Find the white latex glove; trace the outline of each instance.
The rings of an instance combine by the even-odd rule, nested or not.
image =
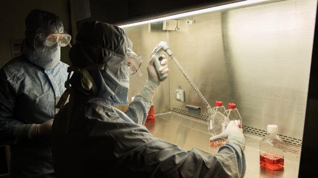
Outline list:
[[[149,62],[147,69],[148,73],[148,79],[144,87],[140,93],[140,95],[150,101],[151,101],[160,83],[160,82],[157,75],[156,70],[154,66],[154,59],[155,61],[154,55]],[[162,55],[163,59],[160,62],[162,66],[159,68],[159,72],[162,74],[164,74],[168,73],[169,69],[168,68],[168,62],[164,55]]]
[[[216,142],[215,141],[223,139],[227,139],[230,134],[232,133],[236,133],[241,134],[244,138],[242,129],[240,123],[239,119],[234,121],[229,121],[231,122],[227,125],[226,129],[220,134],[212,137],[211,136],[210,141]]]
[[[160,82],[158,78],[154,64],[155,57],[153,55],[149,62],[147,69],[148,73],[148,80],[150,80],[155,83],[158,83],[159,85]],[[160,56],[163,58],[160,62],[162,66],[159,69],[159,73],[161,73],[163,75],[167,73],[168,73],[169,69],[168,66],[168,62],[164,55]]]
[[[40,136],[46,136],[50,135],[52,130],[52,126],[54,119],[51,119],[41,124],[32,124],[32,125],[29,131],[29,136],[30,138],[34,138]]]

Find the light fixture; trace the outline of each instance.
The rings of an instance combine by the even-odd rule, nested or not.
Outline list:
[[[228,4],[214,7],[202,9],[184,13],[174,15],[165,17],[158,18],[150,20],[142,21],[139,22],[122,25],[121,25],[118,27],[125,28],[140,25],[158,22],[171,19],[178,19],[184,17],[211,12],[238,7],[243,6],[260,3],[270,1],[268,0],[247,0],[245,1],[244,1]]]

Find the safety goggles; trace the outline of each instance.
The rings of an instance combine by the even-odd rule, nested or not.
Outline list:
[[[127,61],[128,67],[128,71],[130,75],[132,75],[138,72],[142,64],[142,62],[143,58],[139,55],[135,53],[135,52],[128,48],[127,51],[127,55],[128,59]]]
[[[142,74],[139,70],[142,64],[142,62],[143,58],[139,55],[134,52],[130,49],[127,49],[127,53],[126,56],[120,55],[110,50],[106,49],[103,50],[105,50],[112,54],[113,55],[118,57],[113,59],[115,59],[116,60],[111,60],[107,62],[100,64],[96,64],[83,68],[69,67],[69,69],[72,68],[72,71],[80,71],[84,69],[87,70],[104,70],[108,69],[112,72],[117,75],[118,73],[118,69],[120,69],[126,73],[128,75],[132,75],[136,73],[138,73],[141,77],[142,75]]]
[[[37,36],[42,39],[44,45],[48,47],[55,46],[53,45],[57,44],[62,47],[68,46],[70,42],[72,37],[71,36],[71,35],[63,33],[64,34],[60,34],[56,33],[45,35],[47,34],[42,33]]]
[[[63,47],[67,46],[70,42],[71,40],[71,36],[68,34],[51,34],[49,35],[48,35],[44,43],[47,46],[52,46],[56,44],[57,42],[59,45],[59,46]]]

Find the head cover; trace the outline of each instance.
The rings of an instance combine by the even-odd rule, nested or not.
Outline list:
[[[126,104],[129,85],[129,74],[128,61],[129,63],[128,49],[132,49],[132,43],[121,28],[105,23],[89,21],[84,23],[79,31],[76,39],[77,43],[72,48],[70,52],[70,59],[75,70],[80,71],[74,73],[70,82],[72,86],[78,90],[91,94],[92,92],[96,95],[113,101],[114,104]]]
[[[25,33],[25,39],[24,39],[21,52],[33,63],[40,66],[45,69],[53,69],[60,60],[60,46],[65,46],[71,41],[71,36],[65,33],[63,24],[59,17],[52,13],[35,9],[29,13],[25,21],[26,28]]]

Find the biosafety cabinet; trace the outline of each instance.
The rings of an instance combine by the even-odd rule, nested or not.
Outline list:
[[[90,7],[91,19],[117,24],[123,28],[133,43],[133,50],[141,55],[144,60],[139,74],[131,76],[129,100],[139,93],[148,77],[146,69],[152,50],[161,41],[167,42],[180,64],[210,104],[214,106],[215,101],[223,101],[223,105],[234,102],[239,110],[243,119],[243,127],[246,138],[246,156],[247,168],[246,177],[283,177],[287,178],[300,177],[314,177],[318,175],[314,169],[318,167],[316,162],[317,158],[318,116],[317,84],[318,80],[317,47],[318,38],[315,36],[317,0],[257,0],[235,1],[160,1],[134,1],[129,0],[107,4],[102,1],[90,1]],[[154,98],[155,120],[146,123],[149,130],[156,136],[186,149],[196,147],[212,154],[217,153],[217,149],[209,147],[209,136],[206,121],[209,115],[205,104],[191,86],[175,63],[166,55],[169,65],[169,77],[161,84]],[[282,146],[285,151],[285,169],[280,171],[267,171],[260,168],[259,163],[259,141],[266,133],[267,124],[277,124],[279,129],[278,133],[286,144]],[[78,21],[79,27],[82,21]]]

